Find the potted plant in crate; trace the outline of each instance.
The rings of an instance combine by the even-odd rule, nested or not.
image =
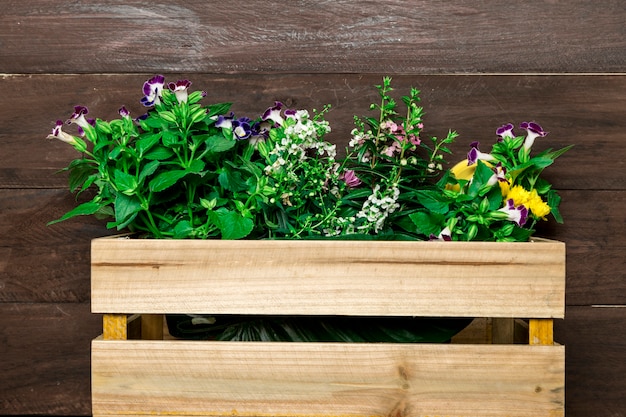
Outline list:
[[[49,136],[71,144],[82,156],[68,164],[70,189],[78,193],[94,188],[94,196],[63,216],[58,222],[83,214],[111,218],[108,228],[128,229],[142,237],[184,239],[294,239],[528,241],[536,223],[550,215],[560,222],[558,194],[539,174],[567,149],[531,155],[533,140],[546,134],[538,124],[524,121],[525,136],[516,136],[510,123],[497,130],[499,138],[489,153],[481,152],[473,142],[467,158],[450,170],[444,170],[445,156],[457,134],[451,131],[443,138],[423,138],[423,110],[419,105],[419,90],[412,89],[399,106],[391,94],[391,79],[386,77],[378,88],[380,103],[370,105],[377,117],[357,117],[345,158],[336,157],[336,146],[324,140],[331,127],[324,119],[328,106],[320,112],[286,109],[278,101],[258,118],[238,117],[230,111],[230,103],[201,105],[205,92],[189,92],[189,80],[166,83],[160,74],[145,82],[141,101],[149,110],[133,120],[125,107],[120,108],[118,120],[87,119],[88,109],[79,105],[66,123],[78,125],[78,135],[67,134],[59,120]],[[385,341],[443,341],[464,326],[466,321],[362,318],[341,319],[216,316],[204,317],[182,315],[169,317],[173,335],[223,339]]]
[[[532,154],[533,140],[547,135],[536,122],[522,122],[523,136],[514,135],[512,124],[500,127],[490,153],[472,143],[466,158],[450,169],[444,169],[454,131],[441,138],[423,138],[423,114],[416,88],[396,103],[388,77],[377,87],[381,101],[370,106],[376,117],[358,117],[344,157],[337,157],[335,146],[324,139],[331,127],[324,119],[328,106],[319,112],[287,109],[277,102],[255,119],[232,114],[229,103],[202,105],[203,91],[190,92],[187,79],[166,84],[163,76],[154,76],[142,86],[147,113],[133,119],[123,106],[116,120],[89,120],[87,108],[78,105],[67,123],[78,125],[78,135],[66,133],[60,120],[49,136],[71,144],[81,155],[67,166],[71,190],[79,194],[89,190],[91,197],[57,221],[88,214],[110,219],[108,227],[133,232],[133,238],[95,239],[92,243],[92,312],[105,313],[103,337],[92,344],[93,415],[134,414],[253,415],[401,415],[558,415],[563,413],[564,353],[560,346],[495,346],[404,343],[446,341],[473,317],[530,317],[530,344],[551,345],[551,318],[564,315],[564,244],[531,239],[536,223],[550,216],[560,222],[558,195],[540,173],[568,148]],[[212,341],[126,341],[127,313],[167,315],[173,335]],[[228,343],[241,340],[271,341],[267,343]]]

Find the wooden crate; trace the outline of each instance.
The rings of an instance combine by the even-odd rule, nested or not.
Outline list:
[[[92,344],[92,403],[94,416],[184,415],[205,416],[562,416],[564,412],[564,347],[552,342],[552,318],[564,318],[565,244],[541,239],[524,243],[296,241],[235,241],[151,240],[104,238],[92,241],[92,312],[104,314],[104,332]],[[528,319],[529,344],[389,344],[224,342],[163,340],[163,315],[180,313],[466,317],[488,318],[494,329],[520,318]],[[142,338],[135,340],[128,338],[131,318],[141,316]]]

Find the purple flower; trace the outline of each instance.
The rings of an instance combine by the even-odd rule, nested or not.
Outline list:
[[[76,143],[75,137],[67,133],[62,130],[63,121],[57,120],[55,127],[52,129],[51,134],[47,135],[47,139],[58,139],[64,142],[72,145]]]
[[[362,184],[362,181],[359,179],[354,170],[346,170],[340,174],[339,179],[344,181],[349,188],[355,188]]]
[[[83,106],[74,106],[74,112],[66,122],[68,124],[76,124],[78,127],[78,132],[81,137],[85,136],[85,132],[89,129],[95,126],[95,119],[86,119],[85,116],[89,112],[87,107]],[[89,139],[92,140],[93,138]]]
[[[491,169],[495,172],[494,173],[490,178],[487,183],[488,186],[492,186],[499,182],[505,182],[509,183],[509,182],[506,177],[506,168],[502,166],[502,165],[501,161],[499,163]]]
[[[513,132],[514,126],[513,124],[509,123],[499,127],[496,131],[496,133],[501,139],[510,138],[514,138],[515,136]]]
[[[496,159],[490,154],[481,152],[478,148],[479,142],[475,141],[470,144],[471,148],[467,155],[468,162],[468,166],[475,164],[479,160],[492,161]]]
[[[262,117],[263,121],[271,120],[278,125],[282,125],[284,120],[281,115],[281,110],[283,106],[283,103],[276,101],[273,107],[268,108],[264,113]]]
[[[80,152],[84,152],[86,150],[86,146],[84,142],[78,138],[67,133],[62,130],[63,122],[62,120],[57,120],[55,126],[47,137],[47,139],[57,139],[62,141],[71,145]]]
[[[179,103],[186,102],[188,98],[188,89],[192,84],[189,80],[185,79],[183,80],[178,80],[176,83],[172,82],[169,83],[168,86],[171,91],[175,93],[176,96]]]
[[[160,104],[160,99],[164,85],[165,79],[164,75],[156,75],[145,82],[143,86],[143,90],[144,96],[141,100],[142,104],[147,107]]]
[[[91,126],[90,122],[84,116],[89,113],[88,108],[84,106],[78,106],[80,105],[74,107],[74,112],[66,122],[68,124],[76,124],[84,130]]]
[[[219,115],[215,124],[216,127],[224,129],[232,129],[233,126],[234,114],[232,111],[229,115]]]
[[[522,122],[519,127],[527,131],[527,136],[523,144],[524,148],[528,151],[533,146],[534,140],[538,137],[545,137],[547,134],[540,125],[534,122]]]
[[[528,218],[528,209],[523,205],[518,206],[516,207],[513,199],[508,199],[505,206],[498,211],[505,212],[508,216],[508,220],[513,221],[519,226],[523,226],[526,222]]]
[[[297,110],[293,109],[285,109],[284,112],[285,117],[294,118],[294,119],[297,118]],[[282,103],[281,104],[282,106]]]
[[[267,122],[254,122],[251,127],[251,135],[249,139],[249,143],[254,146],[260,142],[264,142],[269,136],[269,132],[272,126]]]
[[[130,117],[130,113],[126,108],[125,106],[122,106],[118,111],[121,117],[125,118],[129,118]]]
[[[429,240],[434,241],[452,241],[451,235],[451,231],[449,227],[445,227],[439,234],[440,235],[436,236],[432,233],[429,237]]]
[[[234,135],[236,140],[242,140],[247,139],[251,136],[252,130],[251,132],[251,127],[248,118],[241,118],[232,122],[232,131]]]

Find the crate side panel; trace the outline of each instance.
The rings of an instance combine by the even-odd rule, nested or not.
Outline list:
[[[92,353],[93,411],[95,416],[132,415],[175,415],[214,416],[231,415],[258,416],[277,415],[318,416],[322,415],[373,416],[393,415],[414,416],[446,415],[451,416],[553,416],[564,415],[564,350],[563,346],[485,345],[454,345],[247,343],[126,341],[120,342],[95,340]]]
[[[560,242],[547,241],[523,243],[447,242],[233,241],[194,241],[111,239],[97,239],[92,242],[92,308],[94,312],[147,313],[276,314],[386,315],[493,317],[563,317],[565,276],[565,245]]]

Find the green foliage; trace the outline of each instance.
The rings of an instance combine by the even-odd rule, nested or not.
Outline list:
[[[111,217],[107,227],[135,231],[154,238],[217,238],[230,239],[291,238],[509,240],[527,240],[536,222],[550,213],[560,223],[559,194],[539,175],[569,148],[530,155],[529,137],[546,136],[537,124],[525,123],[529,136],[513,136],[511,127],[488,155],[476,150],[477,164],[444,170],[445,159],[457,134],[451,130],[444,138],[423,137],[423,113],[418,90],[412,87],[408,95],[395,99],[389,76],[377,88],[380,101],[369,106],[376,116],[355,117],[352,137],[344,159],[337,160],[335,146],[324,140],[331,127],[323,118],[327,111],[284,110],[278,102],[258,118],[236,117],[230,112],[230,103],[202,105],[203,92],[187,92],[190,83],[185,79],[166,87],[163,76],[156,76],[144,84],[146,114],[133,120],[122,107],[119,119],[86,121],[87,109],[78,105],[69,121],[80,126],[83,138],[63,132],[58,122],[51,136],[72,145],[82,156],[68,164],[70,190],[79,194],[88,189],[95,190],[94,197],[62,216],[57,222],[84,215]],[[528,223],[520,221],[520,214],[531,219]]]

